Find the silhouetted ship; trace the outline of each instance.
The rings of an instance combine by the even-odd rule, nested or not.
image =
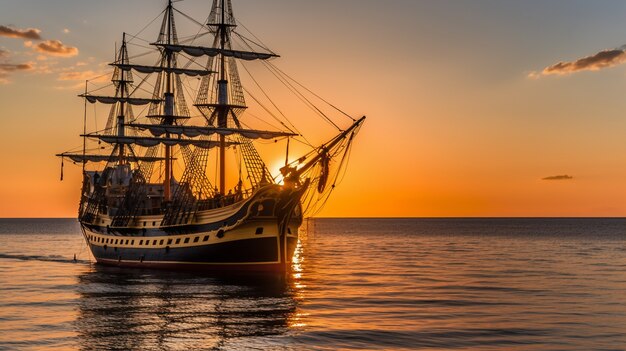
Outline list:
[[[86,241],[98,263],[117,266],[212,270],[286,270],[291,264],[304,214],[312,206],[325,202],[347,162],[347,156],[354,137],[365,118],[353,119],[343,130],[308,98],[312,93],[272,64],[270,60],[278,56],[256,40],[251,40],[237,31],[238,23],[234,19],[230,0],[214,0],[208,20],[202,24],[175,8],[170,0],[165,7],[157,41],[137,44],[137,37],[124,35],[114,63],[109,95],[103,94],[101,88],[90,91],[85,83],[85,116],[82,151],[60,153],[56,156],[82,165],[84,176],[78,218]],[[257,60],[312,110],[338,129],[335,137],[318,146],[313,146],[282,113],[261,87],[262,94],[270,103],[263,104],[260,98],[251,97],[280,125],[280,129],[264,130],[249,127],[241,120],[247,107],[244,96],[252,94],[242,86],[238,71],[239,60]],[[254,141],[286,140],[285,164],[273,178]],[[87,133],[87,103],[111,104],[105,129]],[[178,37],[174,18],[182,15],[200,28],[190,36]],[[135,58],[147,56],[143,53],[130,58],[128,48],[131,44],[148,49],[154,57],[153,65],[135,64]],[[310,152],[289,162],[289,140],[309,144]],[[227,159],[227,151],[235,154]]]

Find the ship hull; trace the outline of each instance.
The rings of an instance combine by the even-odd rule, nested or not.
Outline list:
[[[191,230],[181,235],[151,236],[138,236],[103,234],[83,225],[83,231],[93,256],[98,263],[123,267],[134,267],[191,270],[247,270],[256,271],[277,270],[281,271],[289,268],[298,240],[297,229],[300,223],[293,221],[289,227],[293,234],[281,235],[272,230],[277,225],[268,225],[260,227],[258,222],[245,223],[232,230],[222,232],[195,232]],[[257,234],[259,228],[263,228],[263,233]]]
[[[287,195],[276,186],[272,186],[249,199],[225,208],[197,212],[193,220],[186,224],[170,226],[158,226],[162,217],[154,216],[137,218],[134,226],[120,227],[111,227],[112,218],[101,216],[90,222],[81,222],[81,227],[86,241],[94,257],[99,264],[126,267],[204,271],[284,271],[290,268],[293,255],[298,242],[298,229],[302,222],[300,213],[299,192],[292,192]],[[286,201],[292,205],[284,207],[285,198],[297,201]]]

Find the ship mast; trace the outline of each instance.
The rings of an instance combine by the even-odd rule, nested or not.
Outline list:
[[[124,112],[125,104],[124,100],[123,100],[126,88],[125,72],[122,70],[120,73],[120,82],[119,86],[120,92],[120,98],[123,98],[120,101],[120,110],[117,119],[117,136],[122,139],[125,135],[125,131],[124,120],[125,119]],[[125,63],[127,58],[126,55],[126,33],[123,33],[122,47],[120,53],[120,62]],[[119,153],[118,164],[120,165],[124,163],[124,144],[119,143]]]
[[[86,162],[85,158],[86,152],[86,146],[87,136],[86,138],[87,131],[86,127],[87,119],[87,101],[88,100],[84,99],[84,105],[83,126],[83,134],[86,136],[83,136],[83,142],[82,159],[81,161],[82,165],[82,169],[83,175],[85,174]],[[88,80],[86,80],[85,83],[85,90],[84,94],[86,95],[88,91]]]
[[[220,48],[222,52],[220,55],[220,79],[218,82],[218,127],[227,128],[228,106],[228,81],[226,80],[225,65],[225,57],[223,52],[227,38],[227,26],[225,20],[225,0],[221,0],[221,18],[219,26],[220,38]],[[225,184],[226,180],[225,169],[225,159],[226,155],[225,136],[220,134],[219,141],[219,172],[220,176],[219,183],[219,191],[223,196],[225,193]]]
[[[163,124],[168,125],[173,125],[174,105],[174,95],[172,91],[172,76],[171,72],[172,64],[172,52],[168,50],[165,50],[168,71],[166,71],[166,90],[164,94],[165,99],[164,116]],[[172,169],[171,145],[165,145],[165,165],[164,188],[164,201],[171,201],[171,185]],[[173,26],[172,19],[173,14],[172,11],[172,1],[168,0],[167,17],[167,45],[171,44],[172,24]],[[165,134],[168,139],[170,136],[169,132]]]

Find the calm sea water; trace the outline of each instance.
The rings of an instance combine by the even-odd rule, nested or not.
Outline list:
[[[626,219],[313,219],[304,226],[293,272],[286,275],[220,276],[144,270],[123,270],[93,265],[74,220],[0,220],[0,349],[161,350],[328,350],[345,349],[490,350],[626,350]]]

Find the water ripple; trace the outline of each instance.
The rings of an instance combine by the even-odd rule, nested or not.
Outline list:
[[[286,275],[204,275],[144,270],[127,270],[91,265],[75,221],[11,221],[0,227],[0,349],[157,350],[364,350],[454,349],[459,350],[621,350],[626,344],[626,219],[363,219],[355,220],[321,219],[310,221],[302,235],[294,271]]]

